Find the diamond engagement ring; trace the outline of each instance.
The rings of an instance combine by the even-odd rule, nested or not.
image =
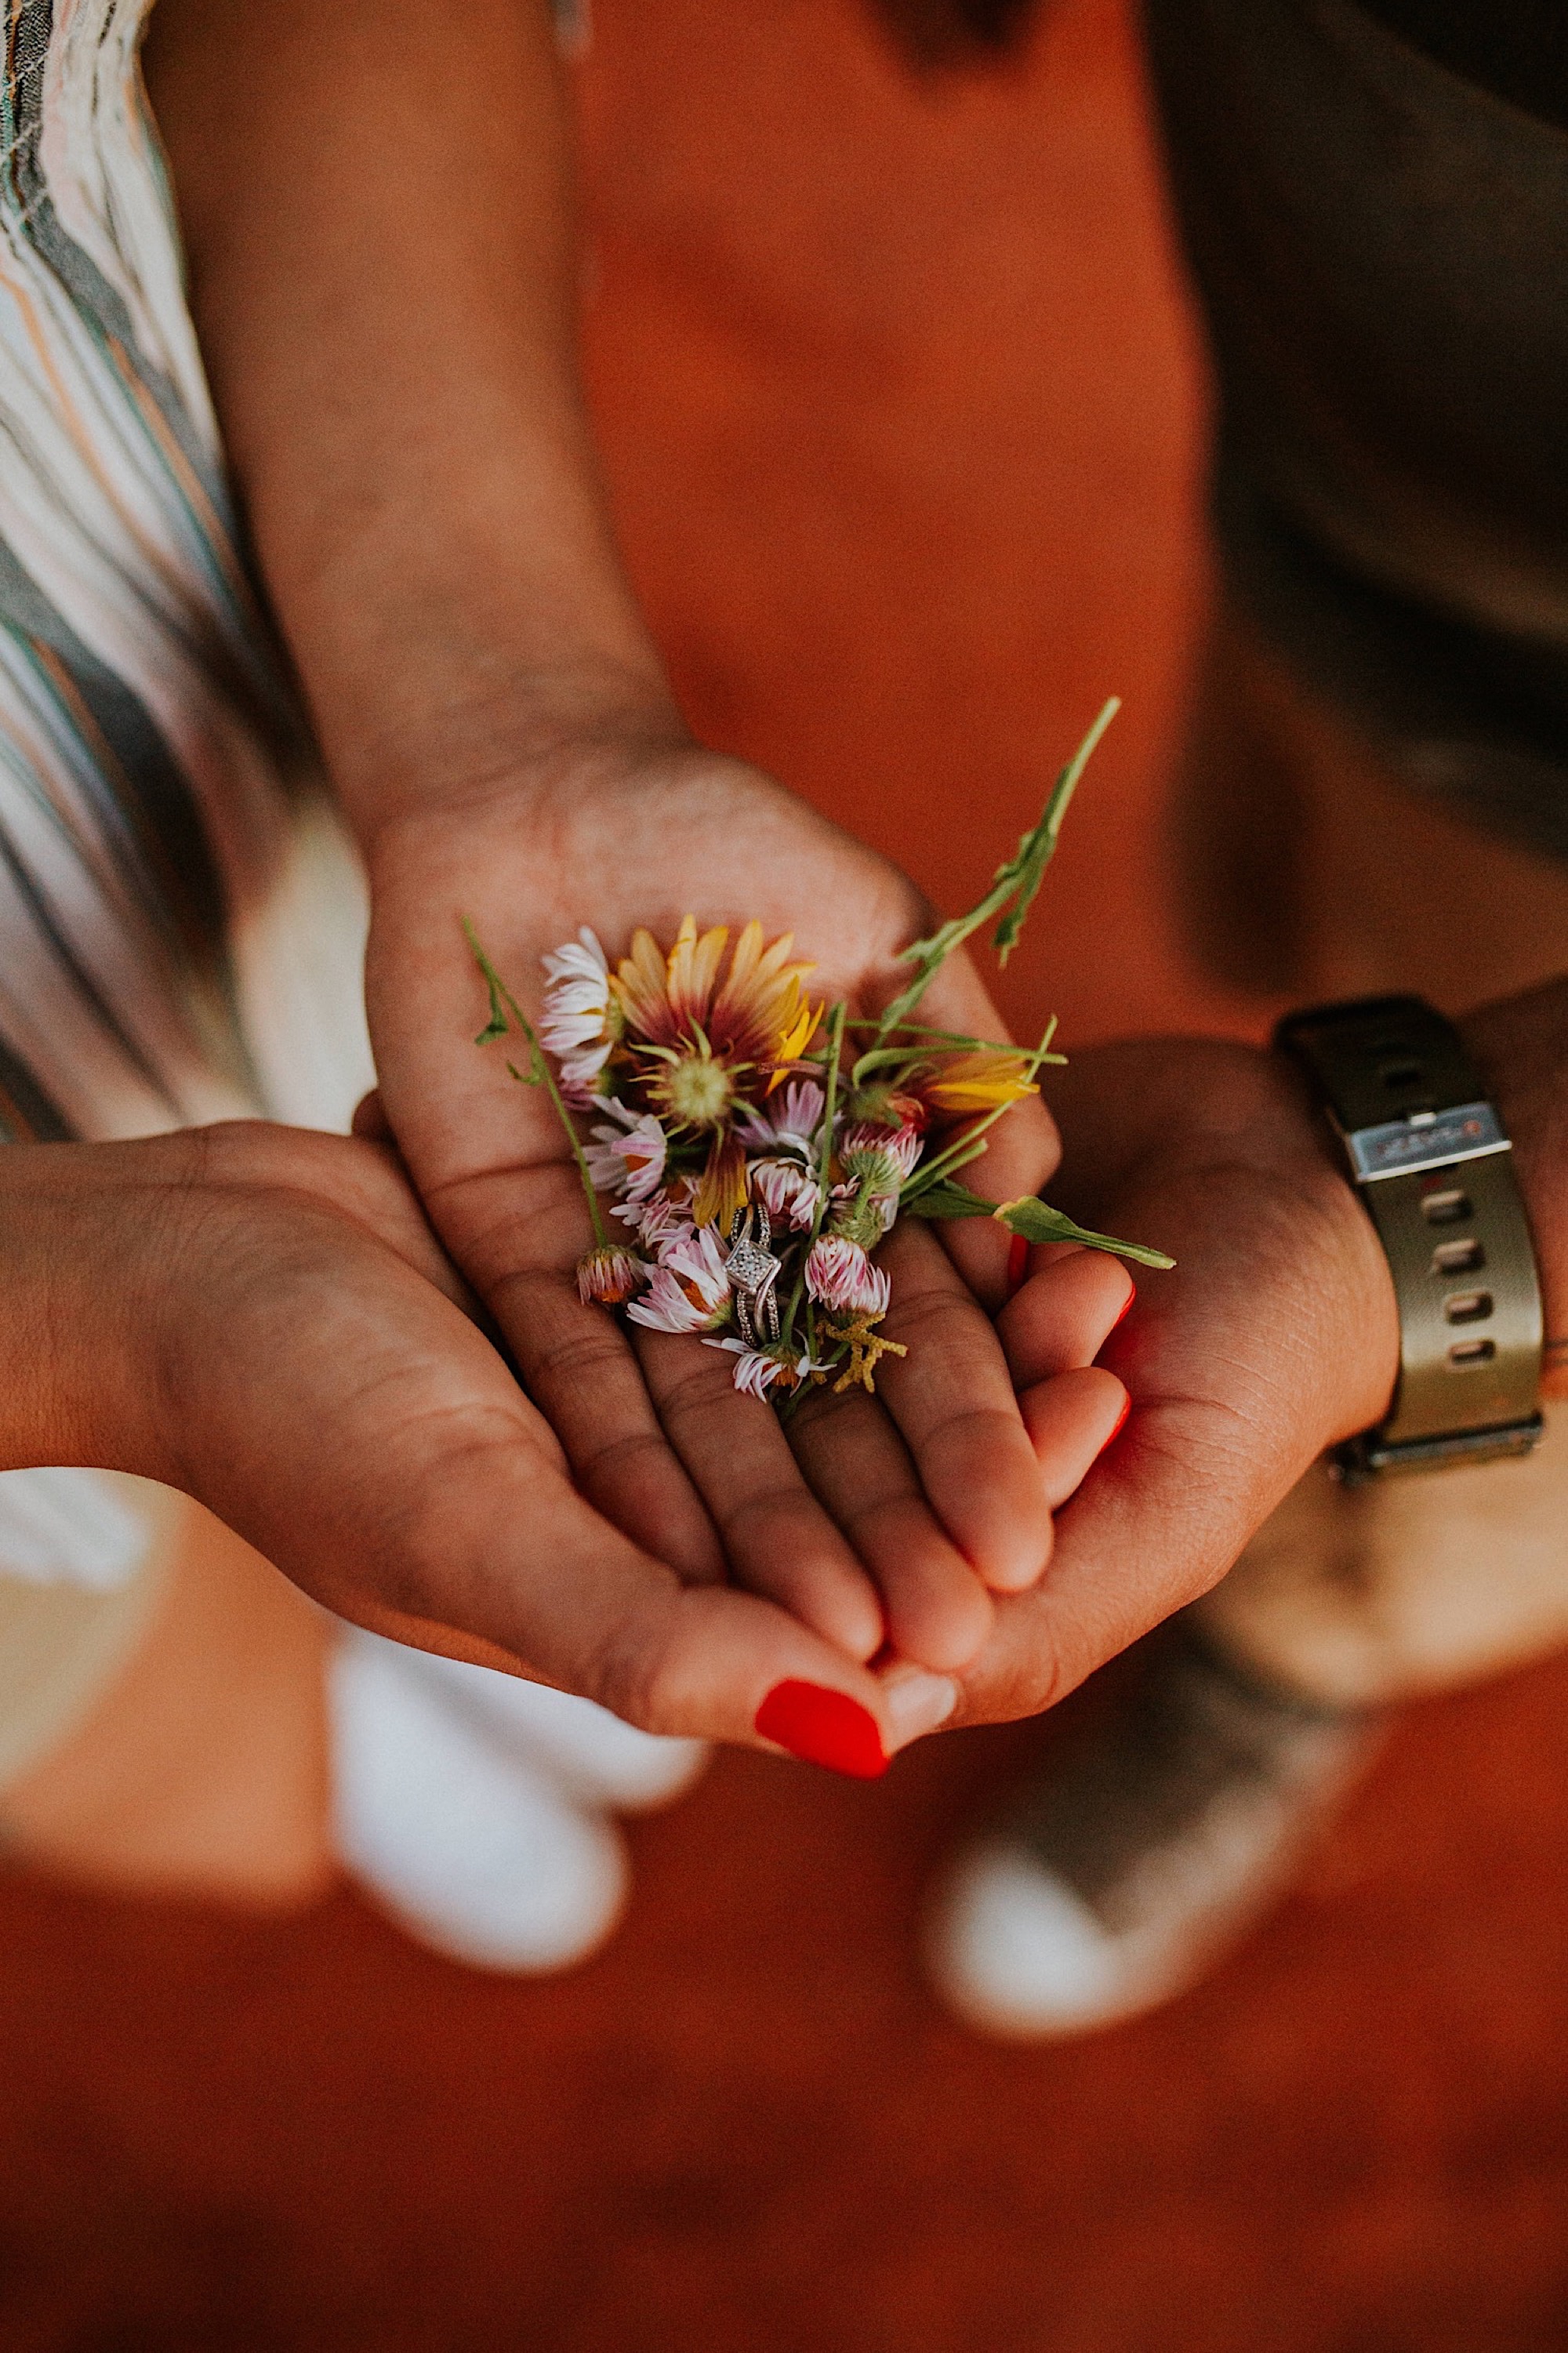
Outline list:
[[[748,1346],[758,1347],[779,1340],[780,1317],[775,1291],[782,1262],[771,1250],[771,1224],[765,1205],[754,1201],[735,1213],[731,1224],[725,1270],[733,1293],[737,1326]]]

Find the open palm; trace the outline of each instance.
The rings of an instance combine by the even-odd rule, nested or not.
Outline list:
[[[538,1011],[542,956],[590,923],[616,956],[640,924],[669,940],[684,916],[737,926],[752,916],[817,966],[813,990],[875,1008],[909,977],[897,955],[929,924],[929,912],[905,877],[752,769],[686,748],[616,749],[563,756],[552,774],[500,780],[395,822],[373,845],[368,1004],[385,1113],[436,1228],[495,1318],[531,1397],[556,1432],[581,1492],[610,1524],[698,1584],[732,1575],[862,1661],[882,1649],[943,1670],[964,1663],[988,1638],[993,1593],[1029,1586],[1048,1556],[1053,1489],[1026,1432],[986,1309],[1000,1304],[1007,1237],[985,1225],[956,1233],[951,1252],[925,1229],[899,1234],[890,1336],[909,1343],[909,1358],[884,1367],[879,1398],[815,1399],[788,1440],[771,1409],[733,1391],[727,1359],[676,1336],[624,1333],[607,1314],[578,1301],[574,1271],[591,1237],[579,1179],[559,1123],[539,1091],[511,1086],[497,1056],[474,1050],[486,996],[459,925],[466,915],[528,1012]],[[1035,1190],[1056,1166],[1055,1129],[1032,1101],[1006,1121],[980,1175],[996,1198]],[[971,966],[954,957],[924,1000],[933,1024],[994,1037],[996,1016]],[[1086,1467],[1121,1402],[1107,1381],[1061,1417],[1060,1450]],[[1109,1323],[1126,1288],[1115,1276],[1092,1311]]]

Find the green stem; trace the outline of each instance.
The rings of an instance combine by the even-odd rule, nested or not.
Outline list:
[[[829,1019],[829,1035],[826,1056],[825,1099],[821,1155],[818,1171],[819,1198],[784,1320],[784,1336],[792,1348],[795,1320],[805,1287],[806,1261],[820,1234],[828,1199],[834,1127],[844,1034],[847,1018],[847,1003],[841,999],[834,1006]],[[815,1303],[808,1303],[807,1318],[808,1347],[815,1356]]]
[[[590,1214],[596,1247],[609,1248],[612,1239],[607,1229],[582,1143],[571,1114],[560,1092],[544,1051],[532,1027],[481,945],[470,918],[462,917],[463,929],[490,996],[491,1025],[481,1036],[481,1043],[506,1031],[507,1025],[501,1015],[503,1006],[510,1013],[529,1043],[532,1059],[532,1073],[523,1083],[542,1084],[555,1110],[575,1161]]]
[[[891,1025],[891,1030],[900,1031],[927,1039],[981,1050],[1018,1051],[1014,1042],[981,1039],[963,1033],[956,1033],[912,1022],[900,1022]],[[858,1029],[879,1029],[879,1025],[874,1017],[851,1017],[847,1026],[851,1030]]]
[[[1039,823],[1025,837],[1016,856],[998,869],[991,891],[966,914],[944,923],[930,938],[918,941],[901,954],[919,967],[915,981],[885,1008],[877,1029],[880,1039],[905,1023],[942,966],[955,949],[994,915],[1000,918],[994,943],[1003,964],[1015,944],[1056,846],[1061,824],[1088,762],[1121,705],[1119,697],[1109,697],[1079,746],[1057,780]]]

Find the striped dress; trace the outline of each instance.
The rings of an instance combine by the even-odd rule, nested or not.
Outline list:
[[[321,794],[305,731],[242,555],[218,433],[186,304],[170,193],[137,62],[148,0],[5,0],[0,143],[0,1142],[119,1138],[258,1112],[338,1128],[370,1076],[358,982],[364,911],[357,869]],[[40,1678],[62,1694],[88,1687],[140,1622],[129,1588],[145,1547],[145,1528],[123,1484],[87,1472],[42,1469],[0,1474],[0,1773],[33,1739]],[[26,1595],[62,1579],[76,1590],[30,1603]]]
[[[321,1037],[323,981],[342,997],[353,940],[311,938],[304,902],[320,894],[325,836],[304,733],[242,557],[218,435],[184,297],[170,194],[137,63],[147,0],[8,0],[0,153],[0,1133],[8,1138],[117,1137],[267,1108],[336,1125],[343,1115],[342,1044]],[[353,932],[353,891],[340,853],[329,891]]]

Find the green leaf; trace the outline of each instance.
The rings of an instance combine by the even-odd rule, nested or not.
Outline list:
[[[480,969],[487,985],[489,1001],[490,1018],[486,1027],[474,1038],[476,1045],[484,1046],[506,1036],[510,1026],[504,1005],[499,978],[486,961],[481,959]],[[479,953],[475,941],[476,954]]]
[[[1069,1217],[1034,1196],[995,1207],[991,1213],[1011,1232],[1033,1243],[1068,1241],[1127,1258],[1152,1268],[1169,1270],[1176,1263],[1170,1256],[1153,1250],[1080,1228]]]
[[[1061,824],[1085,768],[1121,704],[1118,698],[1108,699],[1074,755],[1060,774],[1038,826],[1025,839],[1014,866],[1016,881],[1016,895],[1010,909],[1000,918],[992,943],[1003,965],[1017,942],[1048,863],[1055,851]]]
[[[913,1198],[904,1199],[900,1205],[902,1210],[918,1217],[941,1219],[952,1219],[994,1215],[995,1205],[949,1178],[943,1178]]]

